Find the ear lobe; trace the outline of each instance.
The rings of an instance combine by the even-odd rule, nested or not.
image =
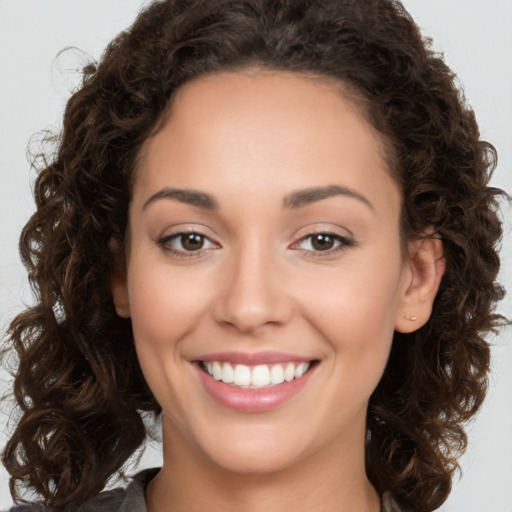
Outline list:
[[[442,241],[430,232],[423,238],[409,243],[408,269],[400,303],[397,308],[395,320],[395,330],[404,333],[412,332],[423,326],[430,317],[434,300],[439,288],[441,280],[445,270],[445,260],[443,256]]]
[[[126,278],[125,276],[116,271],[112,276],[111,281],[111,289],[114,305],[117,313],[120,317],[124,318],[128,318],[131,316],[128,292]]]

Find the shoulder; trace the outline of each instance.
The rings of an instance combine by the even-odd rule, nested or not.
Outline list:
[[[131,480],[127,487],[123,488],[122,487],[103,492],[88,502],[76,507],[75,506],[64,509],[75,512],[147,512],[145,501],[145,490],[149,482],[158,472],[160,468],[154,468],[145,470],[135,475]],[[11,508],[8,512],[44,512],[47,510],[43,505],[37,504],[23,504]]]

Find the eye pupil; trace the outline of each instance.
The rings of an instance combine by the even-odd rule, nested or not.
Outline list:
[[[312,237],[312,245],[315,250],[323,251],[331,249],[333,246],[335,241],[333,237],[329,235],[323,234],[317,234]]]
[[[196,251],[202,248],[204,244],[204,236],[197,233],[188,233],[181,235],[181,243],[183,248],[189,251]]]

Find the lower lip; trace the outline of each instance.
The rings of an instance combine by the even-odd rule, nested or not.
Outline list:
[[[310,368],[304,375],[289,382],[285,382],[271,387],[258,389],[245,389],[230,385],[215,379],[205,372],[196,364],[197,371],[206,390],[218,403],[228,408],[242,412],[253,413],[269,411],[278,407],[285,403],[301,391],[309,380],[311,374],[317,366]]]

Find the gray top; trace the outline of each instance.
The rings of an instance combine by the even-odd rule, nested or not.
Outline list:
[[[140,472],[133,477],[126,488],[118,488],[111,490],[102,492],[95,498],[79,507],[76,512],[147,512],[145,501],[145,491],[148,484],[151,480],[158,472],[161,468],[152,468]],[[41,505],[28,504],[26,505],[21,505],[11,508],[9,512],[44,512],[45,508]]]
[[[103,492],[89,502],[78,508],[77,512],[147,512],[145,501],[145,491],[148,484],[151,480],[158,472],[160,468],[151,468],[143,471],[134,476],[126,488],[119,488]],[[382,512],[402,512],[396,504],[389,493],[385,493],[383,497]],[[44,507],[41,505],[21,505],[11,508],[9,512],[44,512]]]

